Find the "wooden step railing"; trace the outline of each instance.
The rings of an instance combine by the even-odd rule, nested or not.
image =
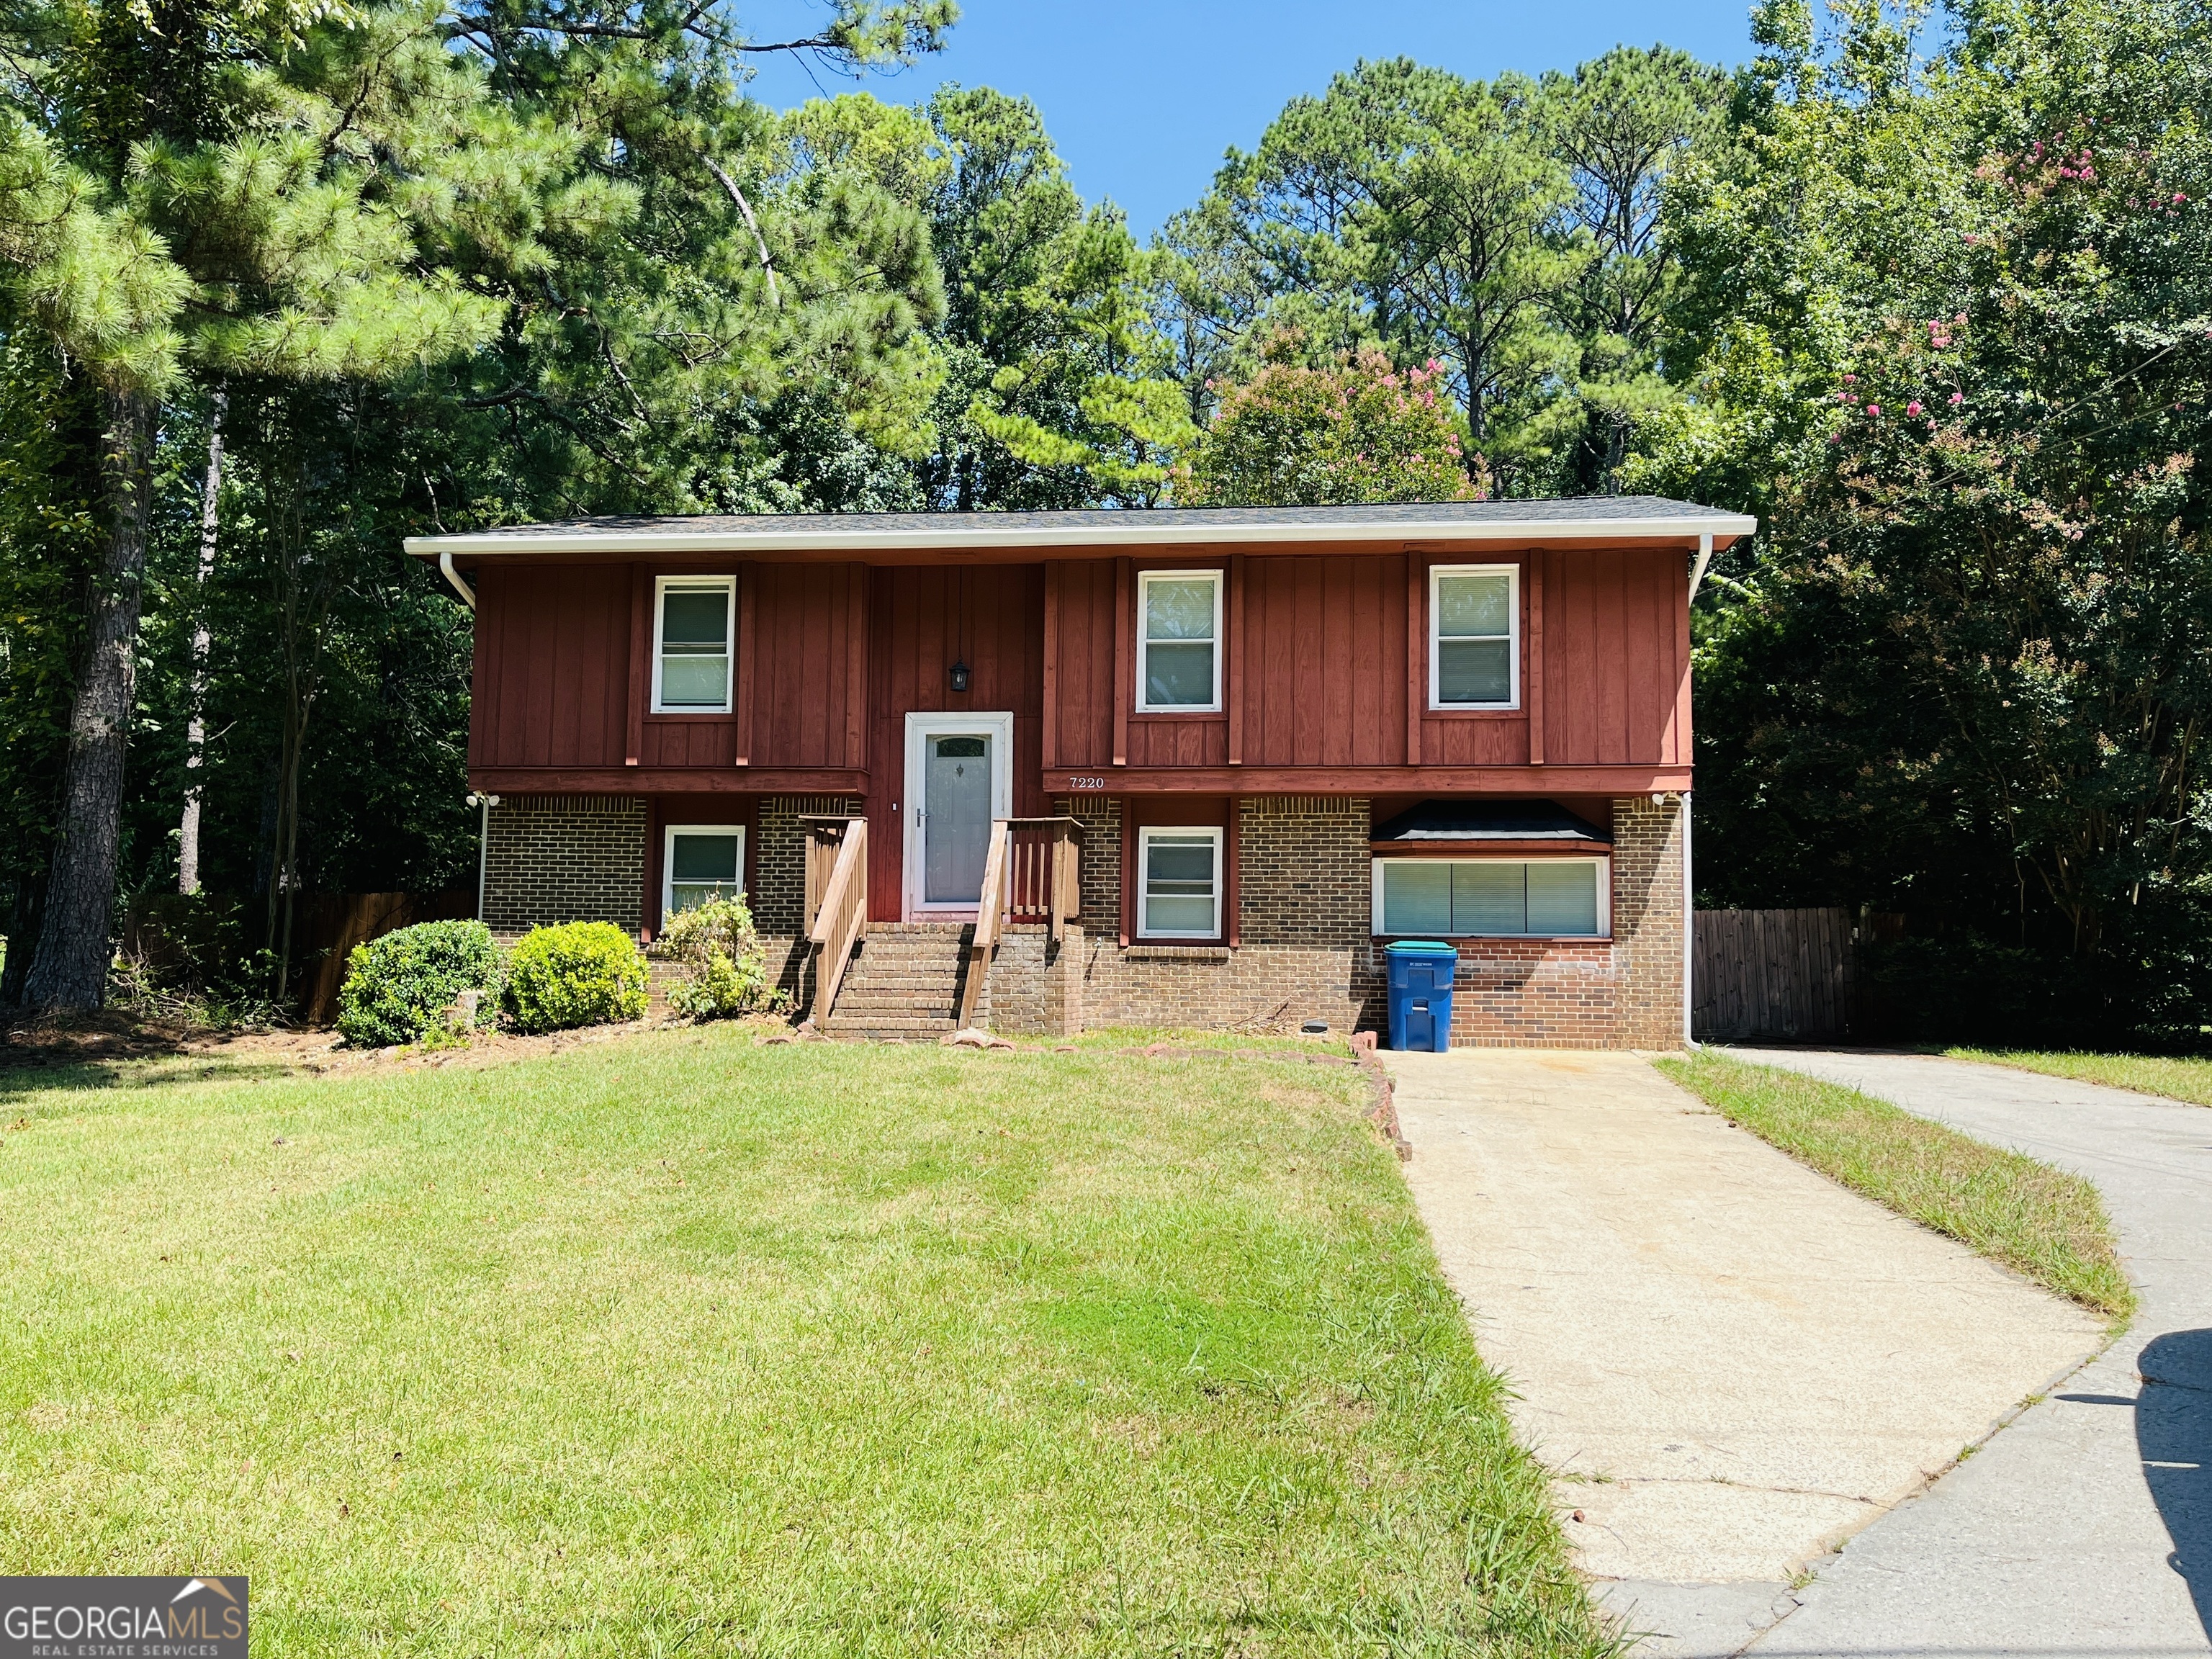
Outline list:
[[[1007,914],[1017,921],[1048,921],[1054,941],[1063,938],[1066,921],[1080,914],[1080,858],[1084,825],[1070,816],[1004,819],[1008,833]]]
[[[958,1011],[958,1027],[970,1028],[1005,920],[1047,919],[1052,940],[1062,939],[1067,918],[1079,915],[1081,823],[1070,817],[997,819],[994,822]]]
[[[807,832],[806,883],[806,926],[814,952],[815,990],[809,1016],[818,1024],[829,1018],[854,948],[867,927],[867,824],[865,818],[835,819],[810,817],[802,822]]]

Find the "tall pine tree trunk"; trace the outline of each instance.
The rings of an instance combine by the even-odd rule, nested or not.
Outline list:
[[[203,785],[200,777],[205,746],[204,704],[211,640],[206,610],[217,547],[218,506],[223,461],[223,422],[227,409],[227,393],[218,390],[212,395],[208,459],[204,495],[201,540],[195,593],[196,617],[191,642],[185,761],[186,783],[179,833],[179,891],[188,896],[199,890],[200,831]]]
[[[117,877],[118,828],[149,522],[157,401],[143,392],[106,393],[101,490],[108,521],[106,541],[88,598],[87,649],[72,708],[61,809],[62,831],[49,879],[37,951],[24,987],[25,1006],[41,1010],[91,1011],[102,1006],[112,954],[111,926]]]

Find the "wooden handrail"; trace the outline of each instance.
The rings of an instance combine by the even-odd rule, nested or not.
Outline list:
[[[958,1012],[958,1027],[963,1030],[972,1026],[991,957],[994,954],[1001,921],[1007,901],[1009,820],[994,820],[981,888],[976,921],[970,939],[968,963]]]
[[[836,857],[808,934],[816,950],[816,988],[811,1013],[817,1024],[826,1019],[832,1010],[851,954],[867,925],[867,820],[856,817],[847,821]]]
[[[1081,820],[1063,815],[1001,820],[1009,830],[1007,891],[1008,910],[1016,921],[1048,920],[1053,940],[1063,939],[1066,920],[1079,914],[1080,895],[1079,862],[1084,829]]]

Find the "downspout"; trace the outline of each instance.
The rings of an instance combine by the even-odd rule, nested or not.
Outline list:
[[[439,569],[472,614],[477,609],[476,594],[455,568],[450,550],[441,550],[439,556]],[[1706,547],[1710,549],[1711,537],[1705,538]],[[1701,560],[1698,570],[1704,568]],[[1694,579],[1692,590],[1694,594]]]
[[[1698,591],[1713,554],[1713,536],[1710,532],[1700,535],[1698,550],[1690,578],[1688,597],[1689,602],[1693,603]],[[441,561],[447,556],[441,555]]]
[[[1685,1048],[1694,1050],[1700,1046],[1694,1038],[1692,1028],[1695,918],[1692,872],[1692,792],[1685,789],[1680,795],[1682,842],[1684,933],[1682,1012],[1682,1034]]]
[[[495,794],[472,793],[465,798],[467,804],[480,807],[479,878],[476,916],[480,922],[484,921],[484,906],[487,889],[489,814],[491,808],[500,804],[500,798]]]
[[[1692,854],[1692,791],[1685,789],[1680,796],[1682,821],[1683,903],[1684,945],[1682,991],[1682,1035],[1686,1048],[1698,1048],[1692,1029],[1695,956],[1694,946],[1695,918]],[[1692,605],[1713,555],[1713,535],[1710,532],[1700,533],[1698,554],[1690,575],[1688,601]]]

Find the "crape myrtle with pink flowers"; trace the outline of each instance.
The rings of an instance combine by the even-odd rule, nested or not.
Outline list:
[[[2212,15],[2198,4],[2002,3],[1959,6],[1937,30],[1872,6],[1834,9],[1835,33],[1817,38],[1804,7],[1772,3],[1758,14],[1762,54],[1738,94],[1739,143],[1686,173],[1670,209],[1690,276],[1671,365],[1692,395],[1647,436],[1637,477],[1760,511],[1767,529],[1719,566],[1699,630],[1699,871],[1708,902],[1844,905],[1903,916],[1903,938],[1874,951],[1877,994],[1899,1033],[2200,1046],[2212,1033],[2212,809],[2203,742],[2212,694],[2212,569],[2202,465],[2212,403],[2212,145],[2198,123],[2212,91]]]

